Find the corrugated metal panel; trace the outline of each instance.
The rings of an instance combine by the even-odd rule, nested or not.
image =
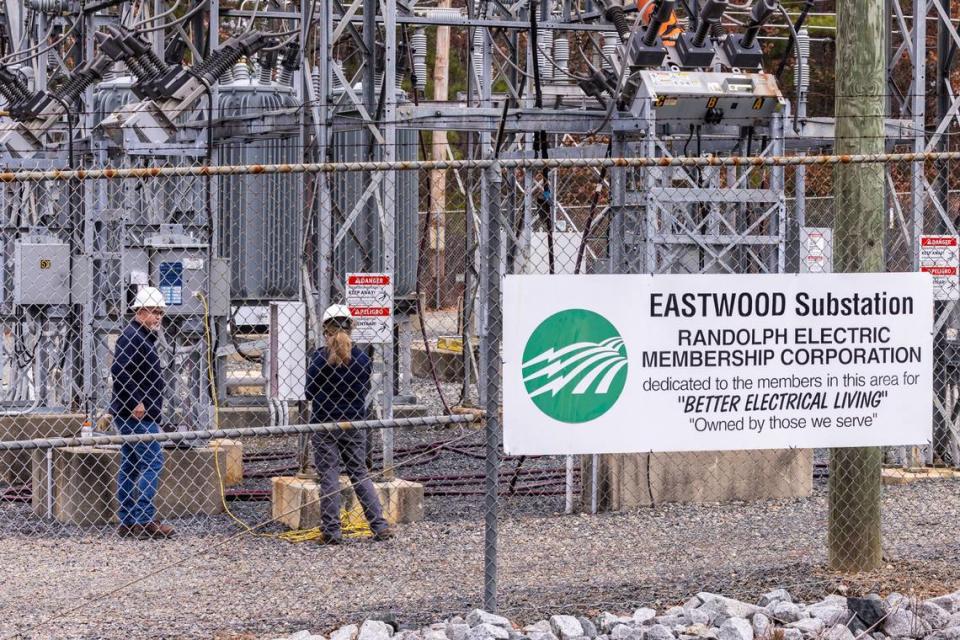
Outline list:
[[[223,255],[231,260],[231,296],[234,301],[249,302],[299,298],[304,179],[302,174],[260,174],[218,177],[220,226]],[[295,105],[289,88],[245,83],[220,85],[220,116],[228,119],[255,116],[259,118],[228,121],[218,132],[221,141],[217,146],[220,164],[266,164],[298,162],[302,160],[302,147],[294,116],[268,115],[274,111]]]

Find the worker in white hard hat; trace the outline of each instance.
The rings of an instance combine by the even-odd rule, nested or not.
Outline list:
[[[120,435],[159,433],[162,414],[162,399],[164,388],[164,378],[156,343],[166,304],[163,293],[155,287],[143,286],[137,292],[132,307],[135,316],[117,339],[111,371],[113,382],[113,395],[110,412]],[[170,538],[174,533],[173,528],[159,521],[154,503],[164,462],[162,447],[158,441],[122,444],[120,452],[120,467],[117,486],[119,529],[119,536],[146,539]]]
[[[312,406],[312,423],[363,421],[367,417],[366,398],[369,392],[372,366],[369,356],[352,343],[353,316],[348,306],[336,304],[327,308],[322,317],[324,345],[313,354],[307,371],[306,396]],[[340,544],[341,538],[339,476],[342,467],[352,483],[375,540],[382,541],[394,536],[382,513],[382,507],[366,466],[366,431],[354,429],[316,432],[312,437],[315,463],[320,483],[321,530],[323,534],[320,544]]]

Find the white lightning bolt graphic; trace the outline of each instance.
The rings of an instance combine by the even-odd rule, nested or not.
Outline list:
[[[617,353],[617,349],[622,343],[622,339],[617,338],[613,338],[602,343],[585,348],[568,358],[564,359],[554,358],[552,362],[538,371],[524,378],[524,383],[542,377],[552,378],[557,373],[574,363],[598,353]],[[529,363],[523,366],[529,366]]]
[[[548,364],[524,378],[524,382],[546,377],[548,382],[530,394],[532,398],[549,392],[554,396],[585,372],[586,374],[573,390],[572,394],[583,395],[602,373],[607,372],[594,393],[607,393],[615,376],[626,364],[626,357],[621,352],[623,345],[623,338],[613,337],[605,340],[600,343],[580,342],[558,349],[551,348],[521,365],[525,369],[540,363]],[[580,363],[564,375],[556,376],[576,363]]]

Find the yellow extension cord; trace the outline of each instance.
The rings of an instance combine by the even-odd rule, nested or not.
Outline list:
[[[222,505],[226,513],[249,534],[258,537],[278,539],[294,543],[322,540],[323,534],[319,527],[301,530],[293,530],[278,534],[258,533],[231,511],[226,500],[225,484],[215,450],[214,459]],[[214,429],[219,429],[219,410],[213,363],[209,306],[206,297],[199,291],[194,294],[201,302],[204,308],[204,325],[207,348],[206,355],[208,375],[214,412]],[[351,509],[341,508],[341,525],[342,535],[347,538],[356,538],[371,537],[372,533],[359,504],[355,504]]]

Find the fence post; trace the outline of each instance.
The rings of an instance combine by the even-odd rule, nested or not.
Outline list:
[[[838,37],[836,59],[836,154],[855,154],[884,153],[884,95],[886,74],[884,0],[849,0],[838,5]],[[880,522],[882,449],[877,447],[831,449],[830,465],[828,533],[829,565],[833,570],[864,571],[877,568],[882,562]],[[883,163],[841,164],[835,168],[835,196],[836,210],[835,257],[838,272],[885,272],[883,250],[885,185]]]
[[[497,608],[497,559],[500,409],[501,384],[500,349],[502,326],[501,285],[501,231],[500,226],[501,176],[499,164],[495,162],[485,170],[485,185],[488,191],[487,205],[482,215],[483,239],[486,246],[486,261],[483,273],[486,294],[485,300],[484,328],[481,339],[486,369],[485,383],[486,437],[485,482],[485,539],[484,562],[484,608],[493,613]]]

